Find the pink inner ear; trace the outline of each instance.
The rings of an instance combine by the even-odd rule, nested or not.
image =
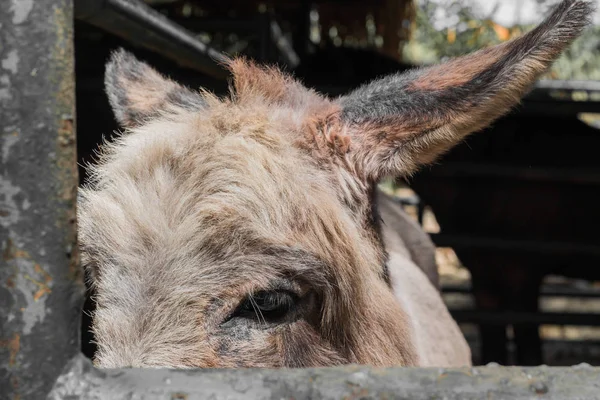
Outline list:
[[[159,73],[148,67],[144,72],[142,80],[128,80],[123,77],[119,77],[119,82],[125,90],[126,96],[130,107],[135,110],[143,114],[150,113],[159,105],[163,102],[168,93],[177,88],[177,84],[164,78]]]

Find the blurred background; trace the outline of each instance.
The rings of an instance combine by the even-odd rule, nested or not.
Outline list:
[[[444,298],[470,343],[475,364],[494,362],[506,365],[570,365],[583,362],[600,366],[600,130],[600,14],[594,16],[595,26],[578,39],[515,110],[481,133],[474,135],[437,162],[408,180],[390,179],[380,184],[420,223],[436,243]],[[213,60],[221,53],[242,54],[263,63],[277,64],[314,89],[335,97],[381,75],[438,62],[516,37],[540,22],[558,0],[285,0],[278,1],[226,0],[115,0],[107,1],[77,0],[75,34],[78,152],[80,166],[91,160],[98,144],[118,129],[103,90],[104,65],[111,50],[124,47],[174,79],[192,87],[204,87],[216,93],[226,93],[227,78]],[[94,350],[89,328],[92,301],[87,300],[83,321],[83,352],[91,357]],[[79,168],[81,182],[86,180],[85,169]]]

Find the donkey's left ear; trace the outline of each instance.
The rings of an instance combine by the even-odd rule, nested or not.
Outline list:
[[[512,41],[431,67],[386,77],[367,85],[340,99],[341,121],[351,139],[350,160],[360,178],[374,181],[385,175],[408,175],[421,165],[431,162],[439,155],[456,144],[467,135],[484,127],[511,109],[520,99],[534,82],[581,32],[588,25],[593,9],[590,1],[576,0],[563,0],[546,20],[532,31]]]
[[[201,109],[206,105],[201,95],[171,80],[164,77],[155,70],[123,49],[119,49],[112,54],[106,66],[105,79],[105,89],[117,121],[124,127],[132,128],[140,125],[147,121],[162,115],[184,111]]]

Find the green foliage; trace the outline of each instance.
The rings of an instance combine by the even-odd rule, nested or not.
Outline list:
[[[428,64],[440,62],[447,58],[458,56],[514,38],[531,29],[534,26],[516,26],[509,28],[498,25],[489,18],[482,19],[475,16],[471,8],[466,5],[464,1],[458,0],[446,1],[443,5],[428,0],[424,0],[419,3],[412,39],[403,47],[403,60],[417,64]],[[546,77],[553,79],[600,80],[600,26],[594,26],[586,31],[557,61],[549,72]],[[444,29],[438,30],[433,23],[441,12],[453,17],[447,18]]]
[[[551,77],[555,79],[594,80],[600,80],[600,26],[595,26],[585,32],[582,37],[575,41],[571,47],[556,61],[551,71]]]

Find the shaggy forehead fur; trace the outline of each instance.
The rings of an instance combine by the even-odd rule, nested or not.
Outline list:
[[[180,349],[182,357],[191,350],[182,343],[201,343],[205,338],[206,322],[189,316],[195,312],[199,317],[213,299],[237,302],[239,294],[265,287],[275,278],[285,276],[319,289],[322,293],[335,292],[336,301],[323,314],[323,324],[335,325],[334,315],[341,317],[348,313],[335,308],[353,309],[386,287],[381,280],[383,253],[374,234],[365,227],[369,211],[347,208],[344,204],[356,204],[357,197],[366,197],[366,189],[328,155],[341,143],[325,136],[311,121],[315,106],[332,107],[328,102],[305,90],[294,92],[294,84],[275,71],[266,71],[237,60],[232,66],[237,77],[231,99],[221,100],[204,93],[205,108],[192,112],[182,106],[142,126],[131,129],[113,144],[105,145],[101,160],[93,169],[91,188],[82,190],[80,237],[87,263],[91,265],[95,283],[102,286],[97,298],[96,320],[111,319],[111,324],[95,324],[96,334],[119,338],[129,343],[128,350],[151,357],[152,352],[143,346],[164,347],[175,353]],[[161,327],[172,332],[148,343],[143,326]],[[92,268],[95,262],[103,262],[102,268]],[[175,308],[187,316],[171,314]],[[165,338],[177,343],[164,343]]]
[[[336,144],[328,138],[308,138],[324,133],[311,125],[310,116],[314,115],[315,100],[306,101],[306,108],[301,107],[303,100],[300,95],[288,104],[278,103],[283,96],[271,97],[272,92],[260,92],[261,85],[248,85],[241,77],[256,81],[257,77],[244,74],[251,66],[239,61],[233,64],[237,79],[232,100],[221,101],[208,94],[203,95],[208,107],[191,112],[184,108],[129,131],[113,144],[106,144],[100,163],[92,169],[92,190],[83,190],[83,208],[96,214],[92,221],[103,226],[93,231],[116,234],[119,240],[94,243],[99,247],[106,243],[113,254],[130,248],[147,251],[170,247],[177,241],[177,250],[201,251],[220,257],[245,248],[261,246],[308,246],[307,250],[326,261],[333,261],[331,242],[355,243],[374,238],[365,236],[355,225],[362,223],[353,212],[340,210],[340,203],[354,203],[352,197],[363,195],[368,188],[339,167],[339,159],[324,156],[315,159],[314,154],[335,151]],[[269,90],[276,90],[272,84],[285,78],[274,71],[261,71],[270,83]],[[357,258],[374,256],[354,254],[360,246],[351,246],[353,251],[342,256]],[[303,90],[302,95],[318,98],[316,94]],[[312,144],[320,141],[327,144],[321,149]],[[321,98],[321,106],[330,104]],[[213,253],[224,247],[223,254]]]

